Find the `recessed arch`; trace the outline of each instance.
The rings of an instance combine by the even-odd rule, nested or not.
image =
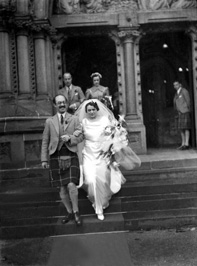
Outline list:
[[[180,133],[177,128],[177,121],[175,118],[175,113],[173,103],[173,99],[175,92],[173,85],[173,80],[178,80],[189,90],[191,98],[193,101],[191,55],[191,39],[183,32],[172,32],[170,33],[160,33],[148,34],[140,40],[140,57],[141,77],[142,99],[142,105],[144,121],[146,131],[147,147],[166,147],[179,145],[180,139]],[[194,121],[193,123],[191,143],[194,147]]]

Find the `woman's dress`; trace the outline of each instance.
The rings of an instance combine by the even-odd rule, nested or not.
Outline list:
[[[100,85],[98,87],[94,86],[89,89],[87,89],[86,93],[86,97],[87,101],[89,99],[95,99],[102,100],[105,96],[109,96],[109,91],[107,87],[104,87]]]
[[[128,171],[140,166],[140,160],[136,154],[131,149],[128,145],[127,132],[119,123],[115,118],[112,112],[103,104],[99,100],[95,99],[93,101],[99,106],[99,110],[95,119],[89,119],[84,107],[92,100],[87,100],[83,102],[77,111],[76,114],[81,122],[83,127],[84,141],[78,144],[78,155],[80,163],[81,175],[79,187],[83,187],[87,192],[89,200],[92,202],[96,214],[102,214],[104,209],[108,207],[111,196],[116,193],[121,189],[121,185],[126,181],[119,169],[118,164]]]
[[[82,152],[83,158],[83,166],[84,182],[84,186],[87,191],[89,200],[92,202],[95,209],[96,214],[100,214],[103,213],[103,208],[106,208],[111,197],[112,193],[110,189],[110,171],[106,163],[101,154],[101,144],[99,140],[101,135],[107,125],[111,124],[107,117],[100,117],[95,119],[91,119],[83,118],[82,124],[84,132],[85,140],[84,147]]]

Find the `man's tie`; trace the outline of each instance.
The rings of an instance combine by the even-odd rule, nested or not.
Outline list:
[[[62,114],[61,116],[61,120],[60,120],[62,125],[63,125],[64,119]]]
[[[68,87],[68,98],[70,104],[71,98],[71,89],[72,88]]]

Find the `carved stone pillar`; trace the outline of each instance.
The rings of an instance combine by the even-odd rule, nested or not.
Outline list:
[[[30,1],[24,0],[18,0],[16,1],[17,9],[17,14],[24,15],[28,15],[29,11],[29,9]]]
[[[18,63],[18,67],[19,87],[19,96],[22,97],[26,94],[30,94],[31,92],[30,77],[29,66],[30,68],[29,60],[29,56],[28,51],[29,47],[28,40],[28,35],[27,31],[23,30],[19,30],[17,33],[17,51]]]
[[[46,62],[46,53],[45,38],[43,33],[41,32],[36,34],[35,34],[34,38],[35,46],[35,57],[36,69],[37,87],[37,94],[38,96],[47,95],[47,76],[46,67],[47,69]]]
[[[9,36],[7,32],[2,28],[0,28],[0,48],[1,46],[0,53],[0,59],[1,57],[0,64],[0,98],[3,98],[9,96],[7,95],[11,93],[11,69],[10,65],[9,48]]]
[[[50,58],[49,48],[47,48],[47,45],[45,37],[44,32],[40,31],[36,33],[35,33],[34,37],[35,53],[36,76],[37,92],[36,99],[37,109],[37,113],[40,115],[52,115],[53,109],[53,107],[51,99],[51,89],[52,83],[48,88],[47,76],[52,70],[52,65],[47,63],[49,62],[47,58]],[[50,68],[50,71],[46,70]],[[50,77],[49,80],[51,80]]]
[[[189,35],[191,39],[192,45],[192,59],[193,79],[193,85],[194,101],[194,105],[195,123],[195,128],[197,128],[197,26],[192,26],[188,31]],[[197,131],[196,129],[195,136],[195,140],[197,144]]]
[[[125,88],[124,92],[126,96],[121,98],[125,99],[125,105],[124,111],[125,109],[126,120],[128,127],[129,142],[131,146],[136,152],[141,153],[146,153],[146,138],[145,127],[143,123],[143,119],[141,101],[140,71],[139,64],[139,32],[135,29],[124,29],[117,34],[121,40],[123,57],[123,61],[124,69],[123,71],[124,81],[123,81]]]
[[[40,19],[45,19],[48,15],[48,10],[49,8],[48,4],[49,6],[49,1],[43,0],[34,0],[34,8],[35,16]]]
[[[127,120],[136,119],[137,117],[136,99],[135,82],[135,71],[134,52],[134,36],[131,31],[125,32],[127,31],[121,31],[123,32],[119,32],[119,36],[124,38],[123,39],[124,56],[125,72],[125,82],[126,96],[127,94],[126,101],[126,118]]]

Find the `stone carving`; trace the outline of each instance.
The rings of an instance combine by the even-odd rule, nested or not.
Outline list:
[[[102,10],[104,11],[103,7],[105,7],[102,4],[102,0],[82,0],[81,5],[81,9],[82,13],[95,13],[102,12]],[[108,2],[104,0],[104,5],[107,7],[107,5],[105,3],[106,3]],[[112,1],[108,0],[109,3]]]
[[[12,88],[12,92],[16,95],[18,94],[18,70],[17,59],[16,42],[15,33],[12,31],[10,35],[10,50],[11,54],[10,58],[11,62],[11,68],[12,72],[11,79]]]
[[[36,82],[35,65],[35,61],[34,48],[34,44],[33,35],[30,35],[29,38],[29,54],[30,68],[31,84],[31,92],[34,96],[36,93]]]
[[[77,13],[80,8],[79,1],[80,0],[58,0],[56,4],[56,9],[61,11],[66,14],[68,14]]]
[[[0,3],[0,13],[13,12],[16,10],[16,0],[1,0]]]
[[[167,9],[171,8],[172,9],[176,9],[183,8],[181,9],[197,7],[197,5],[196,0],[138,0],[138,4],[140,9],[149,10]]]
[[[170,7],[169,2],[173,0],[138,0],[140,9],[145,9],[143,10],[150,9],[156,10],[159,9],[164,8],[168,8]]]
[[[172,1],[175,3],[172,3],[171,8],[175,8],[176,9],[181,8],[185,9],[186,8],[197,7],[197,5],[196,0],[179,0],[177,1]]]
[[[137,0],[56,0],[54,7],[54,13],[64,13],[70,15],[68,14],[81,13],[106,13],[104,12],[112,13],[116,12],[117,13],[121,11],[136,10],[137,10],[138,6],[137,5]]]

